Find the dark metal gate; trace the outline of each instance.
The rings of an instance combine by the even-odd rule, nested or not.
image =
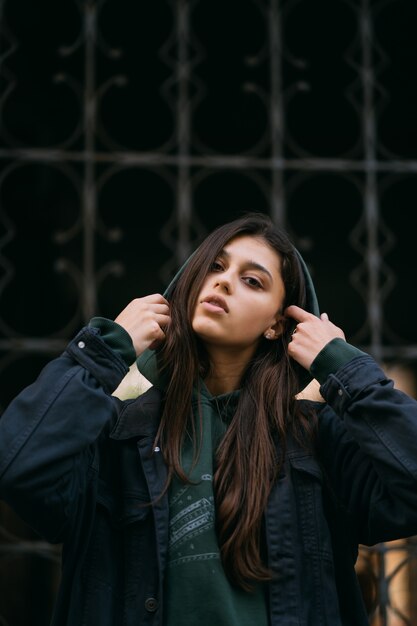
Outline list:
[[[386,363],[401,363],[413,368],[417,357],[417,332],[414,321],[417,298],[411,279],[417,256],[413,229],[417,190],[417,91],[411,78],[417,67],[415,28],[417,9],[414,0],[242,0],[235,2],[177,0],[140,3],[127,0],[44,0],[41,6],[28,0],[0,0],[0,348],[1,402],[3,406],[36,375],[42,365],[63,349],[69,337],[95,313],[112,318],[132,297],[160,290],[197,242],[212,227],[246,210],[264,211],[290,231],[313,271],[322,307],[345,329],[350,340]],[[4,505],[0,510],[0,572],[5,581],[0,592],[0,624],[46,624],[57,584],[59,553],[33,536]],[[405,616],[390,596],[391,582],[405,570],[408,588],[415,580],[416,548],[412,540],[406,545],[376,548],[366,560],[374,587],[369,606],[375,624],[406,625],[417,619],[415,605]],[[386,573],[387,550],[400,555],[393,572]]]

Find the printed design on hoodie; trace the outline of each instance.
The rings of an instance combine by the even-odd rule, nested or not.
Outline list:
[[[169,565],[172,566],[193,561],[205,561],[220,558],[216,543],[212,539],[215,534],[215,518],[214,499],[212,491],[212,474],[203,474],[197,484],[183,486],[171,495],[170,502],[169,547]]]

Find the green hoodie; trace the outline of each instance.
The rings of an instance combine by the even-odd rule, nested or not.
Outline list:
[[[213,397],[201,380],[199,384],[193,391],[192,406],[197,436],[201,443],[201,450],[198,459],[194,460],[194,452],[191,439],[186,439],[182,452],[182,465],[190,480],[190,484],[184,484],[177,477],[172,481],[169,491],[169,504],[170,514],[168,564],[165,576],[165,604],[164,609],[166,626],[233,626],[265,626],[269,623],[266,595],[266,586],[258,584],[250,594],[232,585],[226,576],[222,566],[216,532],[213,484],[213,464],[217,448],[235,411],[240,391]],[[335,339],[326,346],[314,361],[310,373],[299,367],[299,389],[303,388],[314,375],[322,383],[330,373],[362,352],[340,339]],[[121,354],[129,365],[134,361],[135,355],[130,337],[118,324],[102,318],[93,318],[89,324],[99,328],[106,343]],[[158,372],[156,353],[147,349],[136,361],[139,371],[155,386],[164,391],[164,383]],[[307,293],[306,310],[319,315],[318,305],[312,281],[303,259],[298,255],[306,279]],[[167,289],[164,295],[168,300],[183,269],[182,267]]]
[[[252,593],[247,593],[231,584],[225,574],[221,561],[215,525],[216,516],[213,487],[214,459],[216,450],[235,411],[239,395],[238,391],[216,397],[212,396],[202,382],[201,387],[193,393],[192,406],[197,432],[197,441],[201,437],[201,453],[193,466],[193,447],[190,439],[186,440],[182,453],[182,466],[191,480],[191,484],[185,484],[175,477],[169,489],[169,510],[170,514],[169,533],[168,564],[165,577],[165,625],[170,626],[211,626],[215,624],[219,626],[267,626],[268,618],[265,591],[261,585],[257,585]]]

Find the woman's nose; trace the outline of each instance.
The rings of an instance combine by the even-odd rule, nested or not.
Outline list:
[[[215,287],[219,288],[227,293],[231,293],[231,282],[230,278],[225,274],[220,275],[222,276],[218,276],[215,282]]]

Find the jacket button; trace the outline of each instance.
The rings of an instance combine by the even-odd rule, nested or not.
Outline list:
[[[155,598],[151,597],[150,597],[146,599],[145,604],[145,609],[149,612],[155,612],[158,608],[158,602]]]
[[[83,341],[79,341],[78,344],[77,344],[80,349],[84,349],[85,347],[85,342]]]

